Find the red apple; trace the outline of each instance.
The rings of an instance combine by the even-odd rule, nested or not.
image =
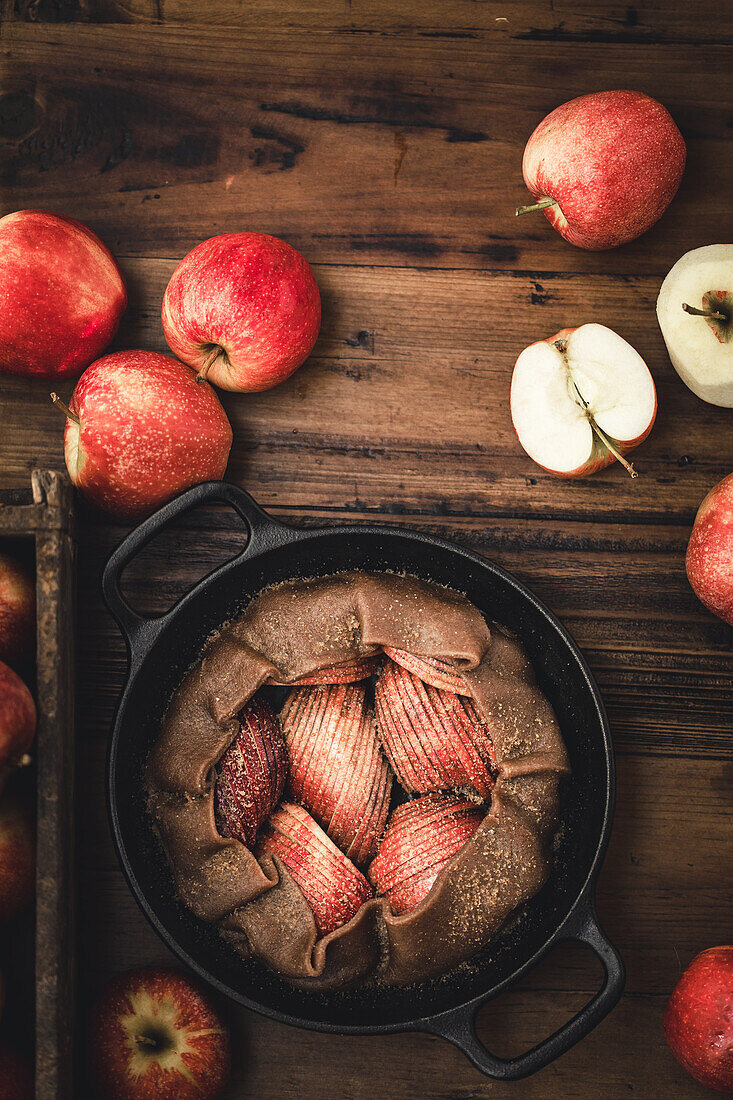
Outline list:
[[[686,566],[689,581],[698,598],[717,616],[733,626],[733,473],[717,484],[705,497],[698,510],[687,549]]]
[[[113,256],[99,238],[85,225],[70,218],[44,211],[24,210],[6,215],[0,221],[0,370],[10,374],[59,378],[75,377],[101,353],[114,337],[127,304],[127,294],[124,279]]]
[[[89,1058],[101,1100],[211,1100],[220,1094],[229,1077],[231,1056],[229,1032],[221,1017],[203,993],[184,975],[174,970],[149,968],[129,971],[118,976],[110,983],[93,1008],[89,1037]]]
[[[125,518],[141,518],[188,487],[204,481],[220,479],[224,474],[233,437],[228,419],[212,387],[198,384],[191,370],[173,358],[153,352],[136,350],[113,353],[94,362],[78,381],[70,401],[65,432],[65,458],[70,477],[76,487],[96,506]]]
[[[665,106],[640,92],[623,90],[598,92],[582,96],[558,106],[537,126],[526,145],[523,160],[524,181],[538,203],[517,209],[518,215],[540,208],[554,227],[569,242],[586,249],[603,250],[627,243],[647,231],[661,216],[677,192],[685,167],[686,144]]]
[[[310,355],[320,328],[320,296],[313,274],[305,258],[286,242],[261,233],[243,232],[212,237],[195,247],[177,266],[165,291],[162,310],[162,322],[167,341],[176,356],[222,389],[245,392],[266,390],[287,378]]]
[[[549,472],[565,478],[581,477],[595,472],[618,460],[634,478],[637,474],[624,456],[648,436],[656,417],[657,401],[654,380],[644,361],[631,345],[605,326],[591,322],[574,329],[566,329],[545,340],[530,345],[518,357],[512,377],[510,399],[511,415],[519,442],[532,460]]]
[[[35,846],[32,816],[29,805],[19,795],[4,795],[0,802],[0,924],[15,918],[29,905],[34,895],[35,881]]]
[[[32,657],[35,641],[35,580],[30,570],[8,554],[0,553],[0,660],[14,667],[24,667]]]
[[[20,763],[32,744],[36,727],[36,708],[32,697],[27,687],[17,674],[0,660],[0,795],[11,772]]]
[[[671,996],[664,1013],[663,1026],[666,1041],[677,1060],[702,1085],[728,1095],[733,1095],[733,944],[709,948],[697,955],[683,973]]]
[[[27,1063],[7,1041],[0,1039],[0,1100],[33,1100],[35,1092],[33,1075]]]

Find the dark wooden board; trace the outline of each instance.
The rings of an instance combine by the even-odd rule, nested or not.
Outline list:
[[[587,655],[608,705],[619,761],[619,800],[612,845],[599,882],[599,915],[629,964],[628,990],[616,1012],[578,1048],[528,1082],[510,1088],[485,1081],[449,1045],[423,1036],[347,1039],[294,1031],[245,1012],[230,1014],[236,1038],[231,1098],[371,1098],[375,1091],[398,1100],[414,1097],[703,1097],[663,1046],[660,1014],[682,966],[701,948],[730,938],[733,894],[730,852],[732,686],[731,631],[699,605],[686,582],[683,554],[696,508],[707,489],[732,469],[731,412],[702,404],[681,384],[668,361],[653,311],[661,278],[684,250],[727,237],[732,169],[733,33],[713,3],[594,4],[577,0],[520,0],[516,3],[365,0],[210,0],[5,0],[2,200],[5,208],[45,205],[88,221],[121,257],[132,299],[115,345],[165,349],[159,317],[161,293],[178,259],[201,238],[230,229],[257,228],[285,236],[312,260],[324,300],[324,328],[312,359],[289,382],[266,394],[222,397],[236,434],[228,474],[282,519],[301,524],[395,521],[453,538],[515,572],[563,619]],[[562,242],[543,220],[513,218],[522,196],[521,153],[527,135],[547,110],[575,94],[615,85],[639,87],[667,103],[688,139],[689,167],[680,193],[662,222],[639,242],[607,254],[583,253]],[[659,392],[658,424],[635,458],[642,477],[633,483],[617,468],[579,482],[562,482],[536,468],[518,448],[508,413],[508,383],[517,353],[530,341],[586,320],[601,320],[630,340],[650,364]],[[116,864],[106,822],[103,787],[105,737],[124,672],[124,646],[98,595],[99,570],[126,527],[81,507],[78,699],[79,1031],[96,991],[120,968],[170,959],[138,912]],[[500,1053],[525,1049],[581,1006],[599,985],[598,968],[582,951],[561,949],[481,1016],[481,1033]],[[197,512],[152,545],[128,573],[128,591],[140,607],[161,611],[205,573],[243,546],[239,520],[227,509]],[[62,461],[61,424],[43,385],[0,378],[4,430],[0,444],[4,483],[22,486],[30,466]]]
[[[48,470],[34,470],[28,500],[0,497],[0,544],[9,539],[29,543],[35,568],[37,611],[35,678],[35,696],[38,719],[33,755],[35,764],[37,857],[34,950],[35,963],[34,1004],[35,1100],[73,1100],[72,1064],[74,1017],[69,1008],[74,1002],[75,953],[74,910],[74,642],[75,638],[74,589],[75,536],[71,488],[66,476]],[[6,942],[6,950],[13,952],[13,942]]]

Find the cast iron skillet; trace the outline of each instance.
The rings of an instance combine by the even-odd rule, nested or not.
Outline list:
[[[229,484],[212,482],[193,487],[136,528],[113,553],[103,573],[102,592],[128,643],[129,673],[114,719],[108,758],[108,801],[111,826],[120,863],[139,905],[164,942],[204,980],[237,1002],[282,1022],[321,1031],[363,1035],[415,1030],[442,1036],[460,1048],[481,1072],[498,1079],[519,1079],[547,1065],[588,1033],[616,1005],[624,984],[624,963],[599,926],[594,907],[594,886],[610,834],[615,788],[614,760],[606,717],[596,684],[574,642],[553,615],[520,583],[492,563],[437,538],[389,526],[294,529],[265,514],[248,494]],[[306,578],[352,569],[404,571],[460,589],[487,617],[507,626],[526,646],[541,686],[554,706],[569,751],[573,773],[562,791],[562,826],[554,871],[547,885],[474,961],[442,978],[406,988],[391,987],[326,995],[298,991],[256,962],[242,960],[209,925],[197,920],[176,898],[166,860],[152,832],[142,790],[141,772],[169,698],[211,631],[245,607],[251,597],[268,584],[297,577]],[[581,940],[595,951],[605,967],[605,985],[571,1021],[522,1056],[506,1060],[491,1054],[478,1039],[474,1020],[480,1007],[515,982],[555,945],[564,940]],[[228,503],[239,513],[250,535],[242,552],[201,581],[166,614],[152,619],[137,614],[120,594],[120,574],[137,552],[170,521],[192,507],[215,501]]]

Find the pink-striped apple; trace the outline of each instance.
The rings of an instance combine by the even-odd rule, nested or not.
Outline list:
[[[540,209],[558,232],[573,245],[592,250],[604,250],[627,243],[647,231],[661,216],[679,188],[686,160],[686,147],[683,137],[664,105],[638,91],[619,90],[591,93],[562,104],[545,117],[530,136],[523,157],[523,178],[536,203],[518,208],[517,215]]]
[[[603,325],[590,323],[574,329],[566,329],[545,340],[530,345],[518,357],[512,377],[510,403],[512,419],[519,442],[533,461],[549,472],[565,478],[582,477],[597,471],[618,459],[633,477],[638,476],[624,456],[647,437],[655,420],[657,404],[654,381],[643,359],[622,337]]]
[[[114,353],[98,360],[85,371],[75,387],[68,410],[55,395],[51,395],[66,414],[65,459],[72,482],[94,505],[124,518],[141,518],[185,489],[203,481],[221,479],[225,470],[232,441],[232,429],[216,394],[208,384],[197,385],[195,375],[187,366],[168,356],[152,352],[135,350]]]
[[[697,596],[708,609],[725,621],[733,625],[733,473],[717,484],[704,498],[697,513],[686,553],[686,568],[689,581]]]
[[[166,289],[162,309],[162,321],[166,339],[175,356],[222,389],[244,392],[264,391],[286,379],[309,356],[319,332],[321,312],[319,291],[310,267],[304,257],[286,242],[265,234],[242,231],[213,237],[196,246],[177,266]]]
[[[111,252],[88,227],[73,219],[45,211],[21,210],[0,219],[0,371],[16,375],[57,378],[75,377],[103,352],[114,336],[127,304],[127,292],[122,274]]]

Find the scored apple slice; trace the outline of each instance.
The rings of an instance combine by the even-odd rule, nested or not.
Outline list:
[[[409,912],[426,897],[442,869],[478,829],[483,818],[482,810],[471,801],[450,793],[433,793],[398,806],[390,818],[377,855],[370,867],[368,873],[378,895],[386,896],[394,914]]]
[[[512,377],[510,405],[513,424],[520,443],[531,459],[547,471],[566,478],[581,477],[600,470],[618,459],[633,478],[638,475],[623,456],[647,438],[653,425],[657,407],[656,390],[652,376],[642,357],[621,337],[606,326],[590,322],[575,329],[562,330],[549,339],[530,345],[518,357]]]
[[[293,682],[293,687],[306,686],[318,686],[334,684],[342,684],[362,681],[370,677],[376,672],[378,664],[378,657],[374,656],[344,662],[317,670]]]
[[[286,867],[312,910],[319,935],[325,935],[349,921],[367,899],[373,896],[373,891],[368,881],[354,865],[333,843],[309,813],[299,805],[283,802],[274,812],[259,834],[255,854],[259,858],[266,854],[277,855]]]
[[[359,683],[293,689],[281,713],[289,761],[288,796],[303,805],[350,858],[362,863],[372,858],[385,823],[391,788],[391,777],[378,738],[372,710],[367,701],[365,687]]]
[[[258,829],[267,818],[282,794],[286,775],[286,756],[283,735],[277,716],[264,700],[253,698],[239,714],[240,728],[236,737],[219,762],[215,789],[217,824],[221,835],[238,839],[248,847],[252,846]]]
[[[405,668],[423,681],[437,688],[443,689],[458,694],[470,694],[464,678],[449,661],[433,657],[415,654],[385,646],[383,650],[391,660]]]
[[[394,772],[404,788],[414,794],[458,787],[473,787],[483,798],[489,795],[495,783],[496,765],[491,734],[478,712],[472,699],[433,687],[425,683],[402,666],[388,659],[380,674],[375,691],[377,727],[382,744]]]

